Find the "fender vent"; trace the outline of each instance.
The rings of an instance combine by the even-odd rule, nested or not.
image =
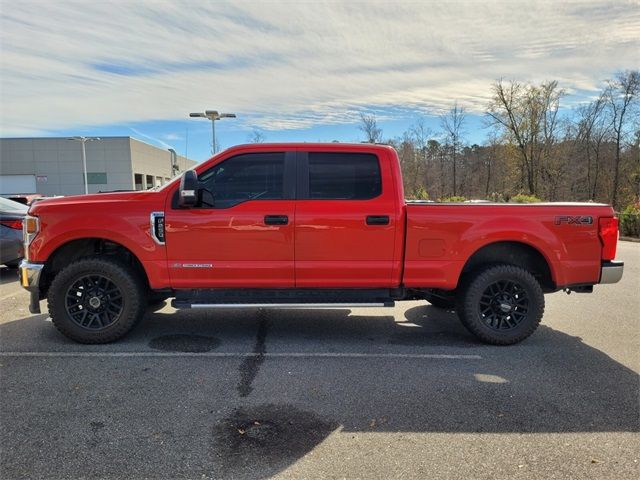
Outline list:
[[[152,212],[150,216],[151,235],[155,242],[160,245],[165,245],[165,221],[164,212]]]

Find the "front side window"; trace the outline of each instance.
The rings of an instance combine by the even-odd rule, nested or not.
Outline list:
[[[232,157],[213,167],[199,176],[201,191],[201,206],[205,208],[213,208],[220,209],[229,208],[241,203],[251,200],[277,200],[284,199],[284,185],[285,155],[281,153],[265,153],[245,154]]]
[[[363,200],[375,198],[382,193],[382,187],[380,169],[378,158],[374,154],[309,152],[308,157],[309,179],[309,199],[324,200]]]

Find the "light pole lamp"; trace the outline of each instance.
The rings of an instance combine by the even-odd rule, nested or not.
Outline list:
[[[224,118],[236,118],[236,115],[233,113],[220,113],[215,110],[205,110],[205,113],[199,112],[191,113],[188,115],[192,118],[206,118],[210,120],[212,124],[212,154],[215,154],[217,150],[216,145],[215,122]]]
[[[86,151],[85,146],[86,142],[91,141],[97,141],[102,140],[98,137],[93,137],[76,136],[68,138],[68,140],[79,141],[81,144],[82,159],[83,165],[83,170],[84,184],[85,194],[88,194],[88,179],[86,159]]]

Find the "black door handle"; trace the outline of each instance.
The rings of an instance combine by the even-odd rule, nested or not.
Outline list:
[[[288,223],[288,216],[284,215],[266,215],[264,218],[264,223],[267,225],[287,225]]]
[[[366,221],[367,225],[389,225],[390,221],[389,216],[383,215],[384,216],[371,215],[366,217]]]

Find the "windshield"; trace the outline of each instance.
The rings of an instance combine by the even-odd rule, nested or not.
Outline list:
[[[7,213],[11,213],[26,214],[28,210],[28,207],[22,204],[12,200],[7,199],[3,197],[0,197],[0,210]]]

